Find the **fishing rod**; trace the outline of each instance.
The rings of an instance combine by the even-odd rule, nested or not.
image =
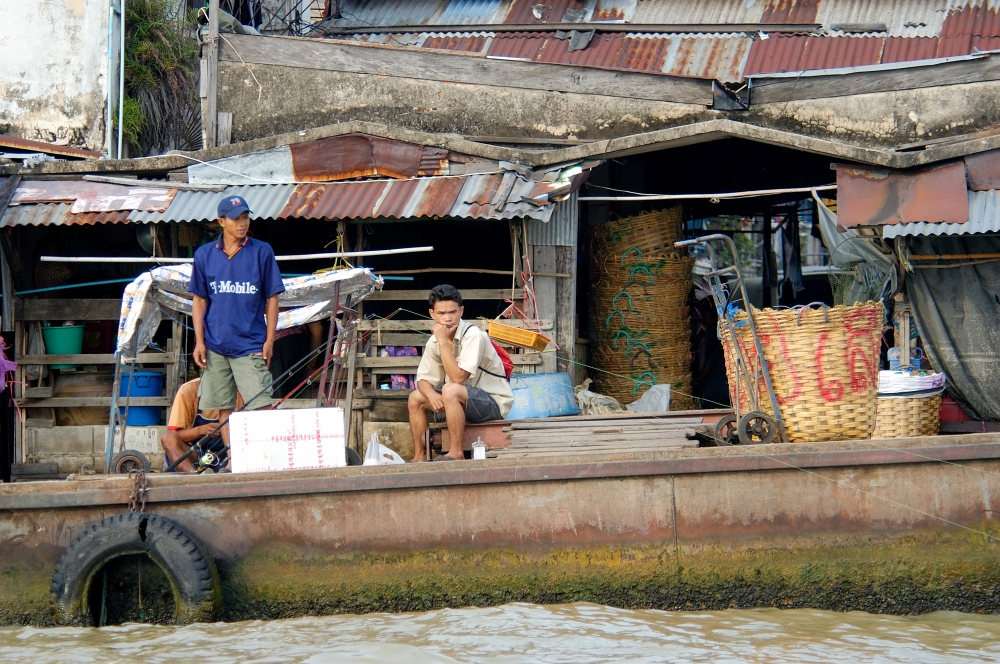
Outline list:
[[[245,401],[242,407],[234,410],[233,413],[246,411],[247,407],[274,387],[278,385],[328,348],[332,344],[340,340],[342,335],[347,332],[347,327],[343,331],[330,338],[311,351],[277,377],[273,378],[265,387],[252,398]],[[171,472],[183,461],[195,453],[200,457],[203,451],[203,446],[209,439],[213,437],[228,423],[228,419],[224,422],[218,423],[214,429],[200,438],[175,460],[166,467],[162,472]],[[314,371],[292,391],[298,391],[306,385],[316,376],[327,369],[335,358],[331,353],[330,358]],[[222,451],[226,452],[231,448],[227,444]],[[285,396],[277,405],[283,402],[289,397]],[[274,404],[270,409],[275,409]],[[336,325],[335,321],[330,323]]]

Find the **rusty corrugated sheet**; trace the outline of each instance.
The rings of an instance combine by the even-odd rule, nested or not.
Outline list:
[[[597,33],[585,49],[570,52],[568,48],[570,43],[568,39],[557,39],[554,34],[546,40],[543,47],[533,61],[555,64],[604,68],[609,68],[617,61],[625,35],[621,33]]]
[[[937,37],[920,37],[916,38],[888,37],[885,41],[881,62],[884,64],[900,62],[906,62],[936,58],[939,41]]]
[[[0,147],[22,150],[29,152],[38,152],[58,156],[73,157],[89,159],[95,159],[100,157],[102,153],[66,146],[56,145],[48,143],[26,139],[5,134],[0,134]]]
[[[124,210],[165,211],[178,191],[176,189],[130,186],[80,180],[24,180],[19,185],[9,205],[15,206],[25,204],[47,202],[69,202],[75,213],[90,212],[102,212]]]
[[[997,189],[986,191],[969,191],[969,220],[964,223],[931,223],[925,222],[903,223],[883,227],[882,231],[884,240],[900,236],[959,235],[994,233],[1000,232],[1000,202]]]
[[[521,25],[551,23],[561,23],[567,9],[581,9],[586,7],[586,3],[575,0],[546,0],[542,2],[535,0],[513,0],[504,20],[503,24],[516,25]],[[542,18],[535,16],[536,11]]]
[[[630,35],[623,40],[617,61],[613,64],[614,68],[633,71],[657,72],[664,68],[667,49],[671,42],[669,38],[663,38],[658,35]]]
[[[590,19],[593,22],[630,22],[635,13],[638,2],[635,0],[597,0],[593,13]]]
[[[129,221],[129,211],[125,210],[120,211],[102,212],[71,213],[71,205],[63,202],[57,203],[41,203],[8,207],[0,222],[0,228],[17,226],[82,225],[89,225],[109,223],[120,223]]]
[[[334,185],[316,184],[297,185],[285,206],[279,214],[279,218],[335,219],[370,218],[377,203],[389,185],[389,181],[364,181],[366,182],[339,183]]]
[[[661,68],[662,73],[678,76],[713,79],[723,82],[737,82],[742,80],[744,68],[750,52],[752,40],[744,35],[718,34],[720,35],[690,35],[670,36],[665,38],[668,44]]]
[[[423,40],[422,47],[468,53],[486,53],[494,33],[431,33]]]
[[[408,178],[420,175],[438,175],[447,171],[447,151],[439,148],[426,147],[409,143],[361,134],[352,134],[294,144],[290,148],[295,180],[301,182],[326,182],[363,177],[381,176]]]
[[[513,32],[511,33],[497,33],[490,44],[488,51],[488,57],[519,59],[524,60],[535,60],[541,52],[548,39],[554,39],[554,33],[537,33]]]
[[[749,2],[726,0],[701,0],[686,2],[679,2],[675,0],[643,0],[638,5],[630,22],[640,24],[745,24],[760,23],[765,5],[764,1]]]
[[[969,189],[973,191],[982,191],[1000,189],[1000,150],[992,150],[964,157],[967,171],[967,180]]]
[[[990,37],[1000,37],[1000,16],[996,5],[989,6],[993,3],[983,2],[977,6],[967,6],[950,9],[941,27],[940,37],[951,37],[961,35],[970,35]]]
[[[819,0],[768,0],[761,17],[761,23],[788,24],[806,24],[815,23],[819,4]]]
[[[966,168],[964,162],[956,162],[912,173],[887,169],[860,168],[841,166],[837,167],[838,203],[838,223],[844,227],[871,226],[916,222],[949,223],[965,223],[969,217],[968,198],[966,184]]]
[[[751,47],[744,72],[746,76],[763,73],[788,72],[879,64],[885,37],[826,37],[773,35],[767,40],[755,40]]]
[[[437,218],[450,216],[464,184],[464,178],[442,178],[438,179],[421,179],[394,183],[375,212],[375,217],[404,218]]]

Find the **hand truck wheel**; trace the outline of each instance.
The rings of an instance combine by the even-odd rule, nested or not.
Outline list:
[[[741,444],[737,431],[737,426],[738,422],[735,414],[728,414],[718,421],[715,426],[714,435],[716,443],[720,446]]]
[[[737,427],[737,434],[741,443],[745,445],[769,444],[774,441],[777,433],[777,425],[772,417],[761,411],[751,411],[740,418]]]
[[[147,458],[143,453],[133,450],[125,450],[114,455],[111,466],[114,474],[128,474],[133,470],[143,470],[148,473],[150,470],[150,464]]]

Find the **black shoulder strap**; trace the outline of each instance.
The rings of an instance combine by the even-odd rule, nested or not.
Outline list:
[[[507,380],[506,375],[494,373],[485,368],[481,366],[482,360],[482,355],[477,365],[478,369],[488,374],[501,379]],[[464,343],[465,334],[474,326],[470,323],[462,337]]]

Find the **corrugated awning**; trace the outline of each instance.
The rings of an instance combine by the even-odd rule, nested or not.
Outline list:
[[[141,209],[75,213],[76,209],[92,210],[94,206],[50,196],[45,202],[29,202],[27,197],[9,209],[0,221],[0,226],[86,224],[125,221],[140,223],[169,222],[178,223],[216,220],[218,201],[224,196],[239,195],[246,199],[256,219],[304,218],[308,219],[443,218],[496,219],[528,218],[547,222],[552,215],[556,200],[562,200],[583,182],[584,170],[578,165],[535,172],[510,170],[495,173],[403,179],[384,179],[318,184],[274,184],[229,186],[224,191],[158,190],[174,194],[165,210],[158,211],[145,204]]]
[[[962,224],[968,220],[966,168],[963,162],[954,162],[913,172],[841,165],[837,165],[838,207],[838,222],[842,227],[873,226],[917,222],[953,223]]]
[[[883,238],[888,239],[903,236],[960,235],[980,234],[994,232],[1000,232],[1000,204],[998,204],[998,190],[968,191],[969,213],[969,220],[964,223],[940,223],[918,222],[889,225],[883,227]]]

